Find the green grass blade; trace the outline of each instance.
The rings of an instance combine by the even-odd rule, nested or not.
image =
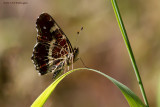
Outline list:
[[[86,70],[93,71],[102,75],[107,78],[115,84],[120,90],[125,97],[128,102],[130,106],[131,107],[145,107],[145,106],[139,98],[127,87],[121,83],[109,76],[99,71],[93,69],[85,68],[80,68],[76,69],[69,71],[62,75],[57,79],[42,93],[34,102],[31,106],[32,107],[42,107],[53,91],[59,82],[65,77],[75,71],[82,70]]]
[[[158,86],[157,89],[157,107],[160,107],[160,77],[159,80],[157,81],[159,81],[157,85]]]
[[[121,32],[122,34],[122,36],[124,40],[126,46],[131,60],[133,68],[134,68],[135,74],[137,78],[137,80],[139,84],[140,89],[145,103],[147,107],[149,107],[149,105],[145,92],[141,78],[141,76],[140,76],[138,68],[136,63],[132,49],[130,45],[130,44],[127,34],[125,27],[123,23],[123,21],[121,17],[120,13],[116,0],[111,0],[112,6],[115,13],[116,18]]]

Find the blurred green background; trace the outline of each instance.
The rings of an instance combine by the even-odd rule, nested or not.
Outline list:
[[[77,46],[80,48],[80,52],[79,56],[83,59],[84,63],[91,68],[99,70],[121,82],[127,86],[137,94],[142,99],[138,84],[124,43],[112,8],[110,0],[1,0],[0,3],[0,107],[29,107],[33,102],[47,86],[53,82],[51,73],[44,76],[39,76],[30,58],[32,54],[33,48],[36,42],[36,36],[37,34],[35,24],[37,17],[43,12],[49,13],[56,21],[68,37],[73,46]],[[154,0],[138,1],[140,0],[124,0],[120,2],[119,0],[118,3],[121,13],[131,44],[139,69],[150,106],[151,107],[158,107],[158,103],[160,103],[160,87],[160,74],[159,70],[160,64],[160,17],[159,13],[160,7],[160,1]],[[110,81],[101,76],[89,71],[83,72],[79,71],[70,75],[61,82],[46,102],[45,107],[128,107],[129,105],[117,87],[113,85]],[[75,44],[77,33],[83,25],[84,29],[81,33],[78,39],[78,44]],[[82,62],[78,61],[74,64],[74,68],[83,67]],[[26,4],[17,4],[11,3],[7,4],[3,2],[26,2]]]

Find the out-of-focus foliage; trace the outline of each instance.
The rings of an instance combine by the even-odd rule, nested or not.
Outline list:
[[[44,76],[38,76],[33,64],[30,59],[32,54],[33,48],[36,42],[36,34],[35,23],[38,16],[43,12],[51,14],[56,21],[61,27],[71,42],[73,46],[79,46],[80,50],[80,56],[86,65],[90,67],[101,71],[121,82],[130,88],[140,97],[141,97],[140,91],[131,65],[130,60],[118,27],[110,1],[96,0],[37,0],[22,0],[28,4],[6,4],[2,3],[10,0],[1,0],[0,3],[0,105],[3,107],[15,107],[30,106],[38,96],[52,81],[52,73]],[[156,107],[157,90],[159,76],[160,56],[160,17],[159,13],[160,7],[160,1],[154,0],[138,1],[140,0],[124,0],[118,2],[121,13],[131,44],[141,75],[149,102],[151,107]],[[93,73],[89,72],[82,73],[78,73],[72,74],[61,82],[55,91],[54,95],[46,102],[45,106],[49,107],[53,106],[60,107],[107,107],[115,107],[120,105],[123,107],[129,107],[123,96],[112,83],[103,78],[100,77]],[[78,43],[75,42],[77,37],[76,33],[83,25],[84,29],[78,37]],[[79,60],[74,64],[74,68],[83,67],[83,66]]]

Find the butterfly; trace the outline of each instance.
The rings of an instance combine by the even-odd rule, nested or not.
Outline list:
[[[34,45],[33,53],[31,59],[33,62],[35,66],[36,70],[38,70],[39,74],[42,75],[46,74],[49,72],[53,72],[53,78],[58,78],[56,77],[63,73],[61,72],[64,71],[65,67],[70,65],[74,63],[74,62],[78,60],[79,48],[75,47],[76,48],[72,48],[72,46],[69,40],[62,30],[51,16],[47,13],[42,13],[37,19],[36,23],[37,35],[37,39],[35,47]]]

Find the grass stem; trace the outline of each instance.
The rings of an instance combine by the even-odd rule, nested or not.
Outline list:
[[[133,54],[132,49],[130,45],[130,44],[126,31],[121,17],[118,6],[116,2],[116,0],[111,0],[112,5],[115,13],[118,24],[124,40],[126,46],[131,60],[132,64],[133,67],[137,78],[137,80],[139,84],[140,89],[145,103],[146,105],[146,107],[150,107],[149,106],[145,92],[141,78],[139,72],[135,59]]]

